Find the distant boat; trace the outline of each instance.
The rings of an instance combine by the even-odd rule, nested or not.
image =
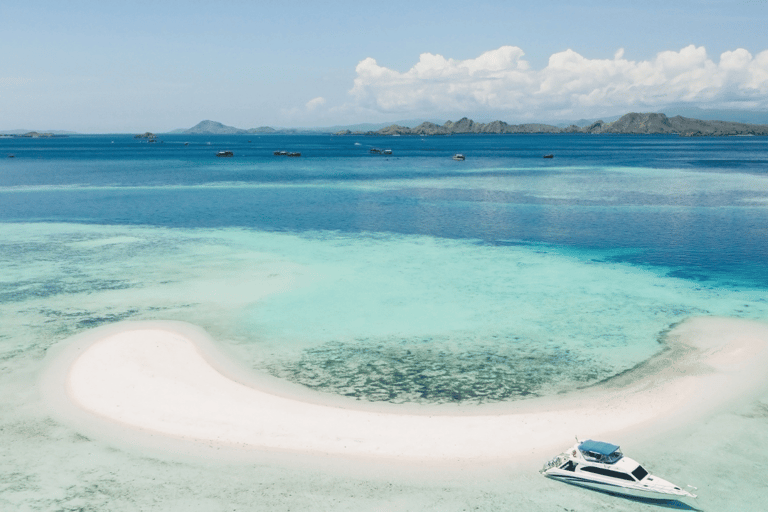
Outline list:
[[[452,157],[454,160],[461,161],[465,160],[465,155],[458,153]]]
[[[300,157],[301,155],[301,153],[299,152],[289,152],[287,155],[287,156],[292,157]]]
[[[288,152],[286,151],[275,151],[272,153],[276,156],[287,156],[288,154]]]
[[[233,152],[231,151],[220,151],[215,155],[218,157],[233,157]]]
[[[187,142],[185,142],[184,145],[187,146],[190,144]]]
[[[555,156],[552,154],[546,154],[548,155],[544,155],[543,158],[552,158]]]
[[[15,158],[15,155],[14,154],[10,154],[9,153],[8,158]]]
[[[382,154],[389,155],[393,154],[391,149],[386,149],[382,151]]]
[[[371,148],[370,151],[370,153],[375,154],[381,154],[382,152],[382,150],[377,148]]]

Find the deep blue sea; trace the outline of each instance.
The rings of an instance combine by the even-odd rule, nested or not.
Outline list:
[[[378,479],[352,472],[336,477],[323,462],[308,468],[264,461],[242,464],[134,451],[129,445],[86,437],[78,428],[55,419],[37,391],[50,348],[76,334],[124,320],[182,320],[204,328],[224,353],[268,381],[316,401],[393,408],[457,407],[482,413],[484,406],[574,391],[604,381],[666,350],[670,329],[689,318],[707,315],[768,321],[768,137],[681,138],[676,136],[544,135],[419,137],[162,135],[155,144],[123,134],[44,139],[0,138],[0,510],[178,510],[191,511],[270,510],[379,510],[383,502],[393,510],[646,510],[649,505],[553,484],[526,467],[461,468],[460,475],[414,480],[419,468]],[[760,480],[768,448],[768,402],[762,398],[667,437],[659,433],[638,457],[648,457],[653,473],[700,486],[702,510],[757,510],[764,499]],[[280,150],[302,153],[297,159],[272,154]],[[372,147],[393,150],[391,155],[371,154]],[[231,158],[215,157],[222,149],[234,152]]]
[[[63,222],[108,225],[139,225],[189,229],[232,227],[297,233],[324,230],[347,233],[392,233],[469,240],[487,244],[542,243],[579,248],[632,250],[614,259],[631,263],[671,267],[678,276],[702,280],[720,277],[768,285],[768,250],[765,176],[768,172],[768,140],[754,137],[684,138],[674,136],[548,135],[420,137],[245,136],[164,136],[155,144],[123,135],[37,139],[0,139],[0,155],[15,154],[0,167],[0,219],[4,222]],[[301,158],[274,157],[274,149],[300,150]],[[392,156],[369,154],[370,147],[393,149]],[[234,151],[234,158],[214,158],[222,148]],[[463,163],[450,159],[456,151],[468,155]],[[540,158],[552,152],[554,160]]]

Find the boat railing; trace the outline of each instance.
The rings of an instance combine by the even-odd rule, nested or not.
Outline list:
[[[561,466],[567,462],[568,458],[566,454],[561,454],[546,462],[543,467],[540,471],[541,474],[547,471],[552,468]]]

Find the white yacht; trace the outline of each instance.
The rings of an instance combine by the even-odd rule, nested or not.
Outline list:
[[[611,493],[656,500],[678,500],[697,496],[668,481],[652,475],[637,462],[623,455],[619,446],[608,443],[590,440],[582,442],[578,442],[569,449],[546,463],[540,472],[547,477],[576,485]]]

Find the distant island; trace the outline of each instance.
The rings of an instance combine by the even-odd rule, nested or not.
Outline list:
[[[538,123],[510,124],[499,120],[486,123],[477,123],[465,117],[456,122],[448,121],[441,125],[430,122],[424,122],[412,128],[395,124],[377,130],[357,131],[343,129],[332,132],[321,129],[277,129],[266,126],[248,129],[241,129],[208,120],[203,121],[191,128],[176,130],[170,133],[195,135],[270,134],[308,134],[331,133],[335,135],[367,135],[371,136],[404,135],[429,136],[463,134],[549,134],[572,133],[595,134],[675,134],[686,137],[707,136],[742,136],[749,135],[764,136],[768,135],[768,125],[752,124],[737,122],[693,119],[680,116],[668,117],[662,113],[629,113],[612,122],[597,121],[584,126],[573,125],[566,127]]]
[[[477,123],[465,117],[456,122],[449,121],[442,125],[426,122],[412,128],[394,125],[375,131],[360,132],[340,131],[336,135],[418,135],[422,136],[464,134],[544,134],[573,133],[596,134],[676,134],[687,137],[706,136],[768,135],[768,125],[759,125],[734,122],[700,120],[677,116],[670,118],[662,113],[628,113],[614,122],[606,123],[600,120],[583,127],[572,125],[565,128],[544,124],[529,124],[511,125],[502,121],[495,121],[488,123]]]
[[[601,120],[582,120],[554,125],[539,123],[511,124],[498,120],[486,123],[476,122],[466,117],[456,121],[448,121],[443,123],[418,120],[399,121],[399,124],[373,124],[369,123],[318,128],[275,128],[267,126],[245,129],[229,126],[210,120],[205,120],[190,128],[174,130],[157,134],[149,131],[133,135],[137,139],[144,139],[148,142],[159,142],[158,135],[278,135],[319,134],[369,136],[442,136],[458,134],[560,134],[564,133],[581,134],[671,134],[686,137],[713,136],[768,136],[768,124],[757,124],[733,121],[705,120],[677,115],[670,117],[663,113],[629,113],[622,116],[611,117],[608,122]],[[79,134],[75,132],[56,130],[37,131],[23,130],[0,131],[0,138],[53,138]],[[752,117],[757,121],[764,121],[757,111]],[[731,111],[716,111],[727,117]],[[706,117],[717,115],[704,113]]]
[[[293,129],[279,130],[266,126],[248,129],[241,129],[225,125],[219,122],[208,120],[204,120],[193,127],[188,129],[176,130],[170,133],[187,134],[223,135],[240,134],[292,134],[303,133],[299,130]]]
[[[68,135],[60,133],[45,132],[29,131],[31,132],[21,133],[6,134],[3,136],[12,137],[37,138],[46,138],[65,137]]]
[[[0,137],[17,138],[17,137],[30,138],[49,138],[66,137],[70,135],[74,135],[77,133],[72,131],[52,130],[41,131],[24,129],[17,129],[13,130],[0,131]]]

